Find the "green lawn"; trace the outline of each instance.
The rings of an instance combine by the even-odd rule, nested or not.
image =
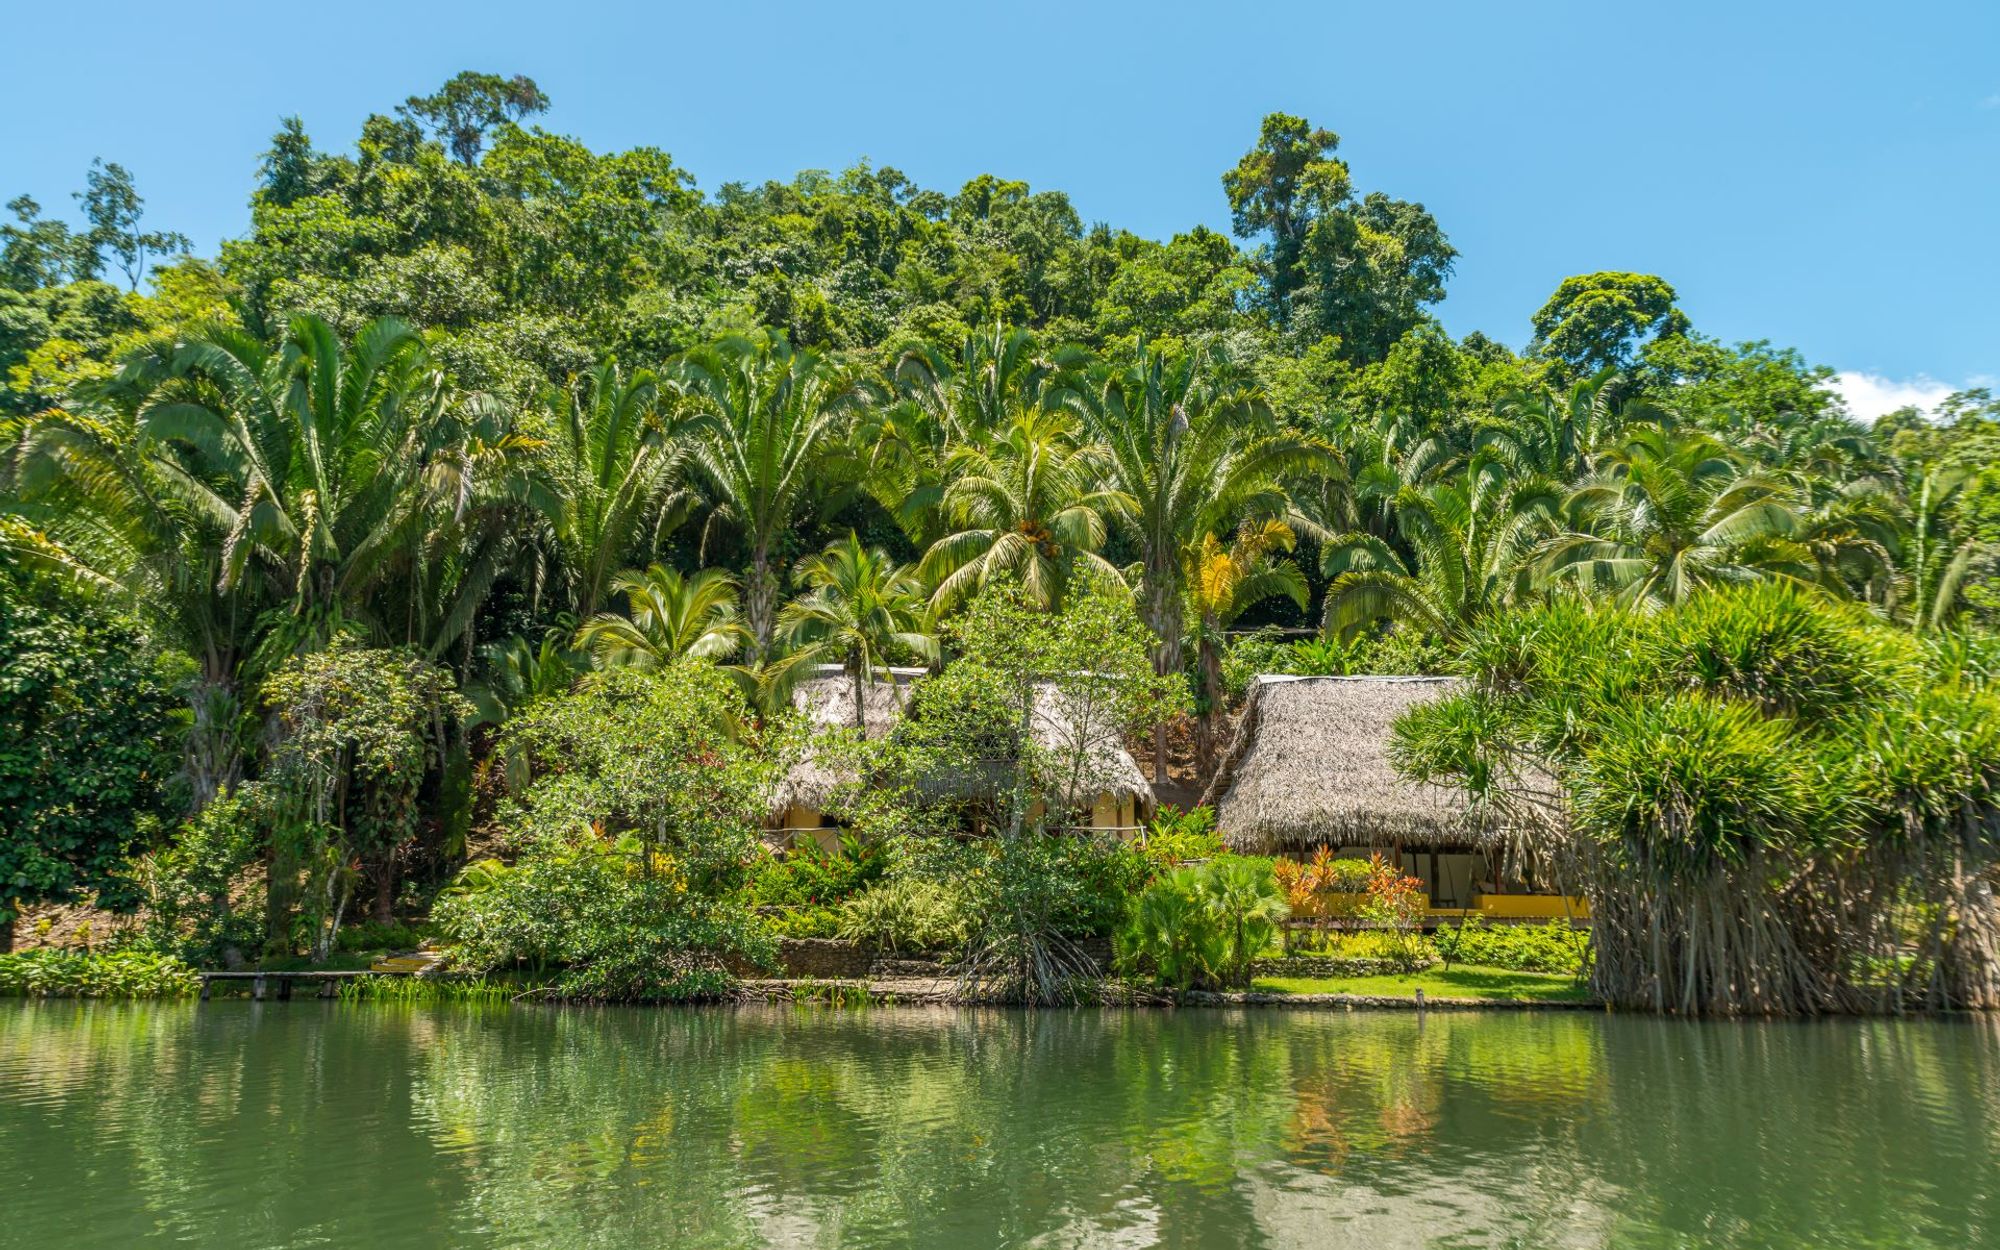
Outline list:
[[[1495,1000],[1522,999],[1541,1001],[1588,1001],[1589,993],[1568,976],[1459,966],[1448,971],[1432,970],[1414,974],[1318,978],[1284,977],[1256,978],[1251,987],[1258,991],[1291,994],[1335,993],[1409,998],[1421,987],[1427,997]]]

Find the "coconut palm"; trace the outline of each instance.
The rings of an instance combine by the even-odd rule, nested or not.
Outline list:
[[[656,563],[644,570],[623,572],[612,581],[611,592],[626,597],[626,613],[600,613],[584,624],[576,636],[575,647],[588,653],[598,668],[626,667],[657,670],[684,656],[721,661],[730,657],[750,641],[748,632],[737,620],[737,581],[723,570],[705,569],[684,577],[679,571]]]
[[[1303,611],[1309,603],[1309,589],[1302,570],[1278,553],[1291,552],[1297,540],[1290,526],[1278,519],[1244,520],[1227,544],[1206,533],[1182,553],[1183,578],[1188,590],[1188,615],[1194,620],[1198,668],[1205,707],[1197,723],[1198,770],[1206,775],[1214,755],[1214,728],[1226,701],[1221,669],[1227,629],[1253,604],[1281,595],[1289,598]]]
[[[1570,493],[1562,508],[1571,528],[1548,541],[1539,563],[1548,582],[1612,595],[1618,602],[1649,607],[1680,603],[1705,586],[1783,577],[1810,584],[1821,581],[1813,554],[1798,541],[1801,531],[1795,491],[1780,478],[1746,468],[1712,435],[1674,431],[1653,422],[1632,428],[1618,444],[1596,456],[1592,475]]]
[[[1038,407],[1021,413],[984,442],[958,448],[947,463],[951,479],[942,500],[947,519],[958,529],[933,543],[921,561],[920,574],[937,585],[931,601],[934,610],[947,609],[996,579],[1015,576],[1031,602],[1051,608],[1059,604],[1070,581],[1081,571],[1121,583],[1120,573],[1099,554],[1106,538],[1106,516],[1129,513],[1133,501],[1123,491],[1101,485],[1109,460],[1103,446],[1081,441],[1081,429],[1074,416]]]
[[[1463,474],[1425,485],[1403,484],[1394,493],[1394,518],[1402,548],[1366,532],[1340,535],[1322,548],[1322,572],[1333,579],[1327,590],[1322,629],[1345,638],[1378,620],[1405,622],[1436,638],[1453,639],[1486,613],[1515,601],[1529,584],[1529,557],[1550,527],[1561,497],[1555,486],[1536,476],[1519,477],[1490,453],[1476,452]]]
[[[643,560],[659,547],[661,539],[684,519],[695,501],[682,482],[685,454],[659,407],[660,385],[654,374],[642,369],[625,376],[613,362],[592,369],[571,391],[549,390],[542,398],[553,433],[546,452],[551,489],[541,498],[560,577],[566,582],[567,602],[577,618],[589,619],[610,592],[613,578],[635,558]]]
[[[1142,348],[1126,367],[1100,372],[1080,396],[1087,429],[1106,449],[1107,477],[1132,504],[1117,514],[1131,534],[1138,554],[1136,594],[1142,619],[1153,631],[1155,672],[1164,675],[1182,671],[1183,623],[1188,611],[1187,563],[1191,552],[1242,520],[1257,522],[1285,517],[1292,505],[1281,476],[1333,466],[1333,453],[1304,438],[1271,431],[1268,408],[1219,350],[1204,347],[1172,359]],[[1165,781],[1165,726],[1155,734],[1154,781]]]
[[[838,662],[851,680],[856,723],[866,728],[864,691],[879,670],[899,660],[935,661],[939,652],[936,636],[927,630],[927,603],[921,582],[910,567],[897,564],[883,551],[866,547],[854,533],[800,562],[794,576],[812,589],[785,605],[778,618],[777,637],[788,649],[786,657],[766,673],[766,688],[781,691],[811,666]]]
[[[954,451],[1005,425],[1015,414],[1037,405],[1059,378],[1083,365],[1077,348],[1041,352],[1031,331],[998,327],[968,336],[954,353],[921,341],[903,346],[890,367],[888,395],[866,412],[856,429],[856,444],[866,462],[865,487],[916,544],[926,546],[940,536],[947,462]]]
[[[690,455],[711,509],[702,544],[705,552],[718,529],[734,529],[748,549],[749,565],[744,588],[746,615],[755,658],[762,663],[772,642],[779,588],[774,566],[774,547],[814,499],[842,481],[846,456],[842,441],[850,414],[867,395],[847,374],[808,350],[794,350],[780,333],[733,338],[689,352],[676,369],[675,384],[695,418],[690,430]]]

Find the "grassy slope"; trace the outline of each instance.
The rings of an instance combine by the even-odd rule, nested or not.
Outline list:
[[[1416,974],[1322,978],[1273,977],[1255,979],[1252,988],[1257,991],[1294,994],[1335,993],[1391,997],[1412,997],[1420,987],[1427,997],[1497,1000],[1520,999],[1543,1001],[1588,1001],[1589,992],[1567,976],[1508,971],[1494,968],[1456,967],[1449,971],[1431,970]]]

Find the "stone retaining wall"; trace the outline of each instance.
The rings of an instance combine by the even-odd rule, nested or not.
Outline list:
[[[1438,962],[1433,959],[1424,960],[1411,969],[1385,959],[1310,955],[1258,958],[1252,962],[1252,977],[1327,978],[1401,974],[1434,966]]]

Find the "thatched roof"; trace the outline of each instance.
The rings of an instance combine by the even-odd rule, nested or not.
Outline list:
[[[1493,838],[1490,823],[1471,811],[1463,790],[1408,783],[1396,774],[1388,755],[1391,726],[1405,710],[1455,690],[1457,679],[1424,677],[1306,677],[1262,676],[1256,679],[1235,737],[1201,801],[1216,809],[1218,829],[1232,848],[1256,853],[1319,844],[1367,846],[1486,846]]]
[[[855,717],[855,681],[837,665],[824,665],[793,687],[790,704],[805,716],[815,736],[831,730],[852,730],[863,727]],[[793,804],[815,809],[823,808],[841,782],[854,780],[820,757],[814,748],[810,746],[779,782],[772,798],[773,815],[782,816]],[[862,695],[866,738],[877,739],[887,734],[900,719],[912,683],[926,671],[919,668],[895,668],[877,672],[873,680],[863,684]]]
[[[1153,804],[1154,792],[1143,770],[1124,745],[1120,726],[1110,723],[1103,713],[1086,714],[1069,695],[1051,682],[1038,684],[1029,727],[1046,763],[1058,773],[1064,799],[1074,807],[1087,807],[1103,794],[1116,800],[1137,799],[1143,807]],[[1004,760],[940,771],[923,780],[922,790],[933,799],[984,799],[996,797],[1011,781],[1012,769]]]

